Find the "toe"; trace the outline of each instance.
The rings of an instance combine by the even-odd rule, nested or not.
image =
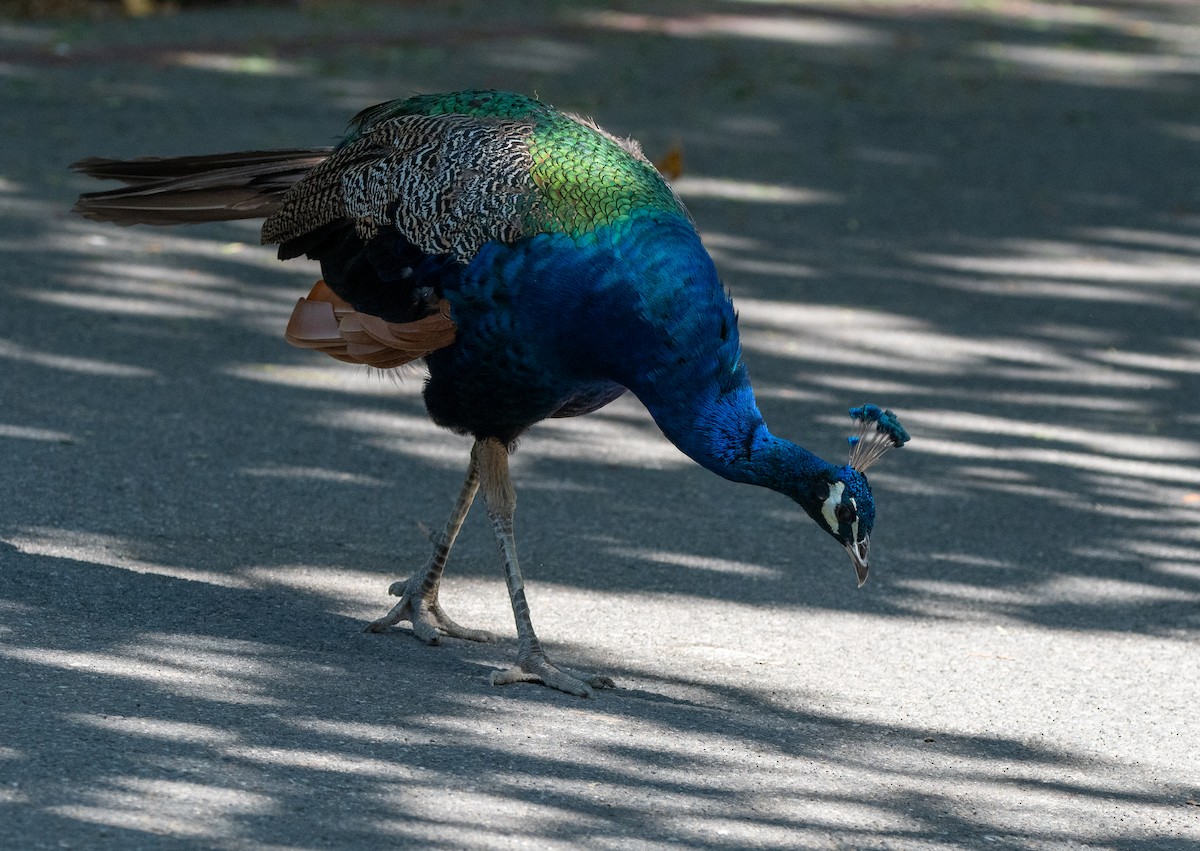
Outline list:
[[[436,625],[422,618],[414,616],[411,622],[414,634],[426,644],[435,646],[441,644],[441,633]]]
[[[541,657],[522,661],[505,671],[494,672],[491,679],[493,685],[502,685],[520,682],[538,682],[548,687],[580,697],[592,697],[593,687],[608,688],[615,687],[613,681],[606,677],[593,676],[585,680],[553,665]]]
[[[498,686],[521,682],[542,682],[539,677],[519,666],[514,666],[502,671],[494,671],[491,676],[491,681],[492,685]]]

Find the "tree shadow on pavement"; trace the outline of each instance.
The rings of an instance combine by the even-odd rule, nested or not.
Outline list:
[[[777,4],[656,2],[617,12],[605,4],[546,4],[538,20],[489,6],[227,11],[119,25],[0,24],[0,93],[11,143],[0,161],[4,488],[21,496],[0,508],[0,669],[13,687],[0,700],[1,832],[25,847],[673,847],[1181,847],[1197,834],[1176,731],[1197,689],[1188,654],[1200,625],[1200,337],[1200,191],[1193,173],[1200,128],[1195,15],[1183,6],[1135,4]],[[327,143],[354,109],[409,92],[492,85],[529,91],[640,139],[653,157],[677,146],[685,169],[676,182],[738,303],[747,359],[771,427],[834,461],[844,452],[845,408],[868,399],[896,408],[915,438],[871,473],[880,505],[872,583],[855,595],[845,558],[778,496],[739,489],[689,465],[630,399],[590,417],[538,427],[518,451],[519,535],[535,620],[558,660],[612,674],[623,687],[584,703],[535,687],[490,688],[486,674],[513,658],[514,644],[424,646],[403,632],[360,633],[389,603],[382,591],[427,555],[420,524],[439,525],[460,482],[468,447],[427,423],[415,378],[401,383],[328,364],[282,344],[281,327],[313,269],[275,262],[247,223],[168,231],[104,228],[67,215],[72,196],[91,187],[62,169],[72,159]],[[486,525],[472,518],[452,559],[445,601],[457,618],[510,635],[508,608]]]

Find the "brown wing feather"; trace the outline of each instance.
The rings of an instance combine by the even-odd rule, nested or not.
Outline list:
[[[320,351],[342,361],[369,365],[379,368],[393,368],[421,358],[454,342],[457,329],[450,315],[448,302],[442,301],[438,312],[412,322],[391,323],[370,315],[357,312],[322,281],[317,282],[307,297],[299,300],[289,321],[285,334],[287,341],[295,346]]]

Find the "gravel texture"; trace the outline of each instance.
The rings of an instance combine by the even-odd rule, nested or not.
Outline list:
[[[133,20],[0,22],[0,847],[16,849],[669,849],[1186,849],[1200,845],[1200,48],[1200,7],[1184,2],[849,2],[531,2],[224,8]],[[486,522],[469,517],[442,592],[455,619],[504,634],[501,644],[423,646],[404,631],[362,633],[391,603],[385,588],[426,558],[422,524],[440,525],[461,482],[468,445],[425,420],[415,376],[397,383],[286,346],[281,329],[314,268],[276,262],[250,223],[167,230],[98,226],[68,213],[75,194],[94,187],[65,167],[85,155],[173,154],[330,143],[356,109],[394,96],[470,87],[526,90],[640,140],[653,159],[677,149],[684,167],[677,184],[739,305],[747,358],[772,429],[834,460],[844,453],[848,406],[871,400],[897,410],[914,439],[871,472],[879,507],[872,580],[859,592],[846,556],[778,495],[726,483],[682,459],[634,402],[533,429],[517,454],[518,531],[534,621],[555,660],[612,675],[621,687],[585,701],[533,686],[487,684],[515,653],[511,616]]]

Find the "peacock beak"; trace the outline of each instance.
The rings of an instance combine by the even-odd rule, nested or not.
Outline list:
[[[868,559],[869,549],[869,537],[865,536],[860,540],[845,544],[845,548],[851,558],[858,580],[858,588],[862,586],[867,580],[869,569]]]

